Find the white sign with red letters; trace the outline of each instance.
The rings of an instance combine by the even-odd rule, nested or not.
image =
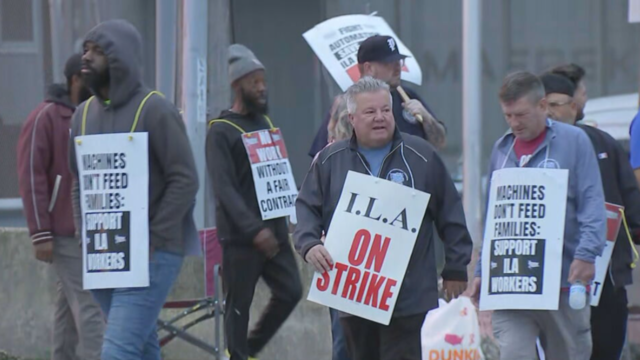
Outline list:
[[[420,66],[411,52],[400,40],[392,29],[382,17],[358,14],[354,15],[345,15],[326,20],[304,33],[303,36],[320,60],[342,89],[344,91],[361,77],[358,67],[357,54],[361,42],[374,35],[384,35],[393,37],[393,41],[389,43],[390,48],[396,46],[401,54],[409,56],[405,61],[401,74],[402,79],[418,85],[422,85],[422,74]]]
[[[608,273],[609,265],[610,261],[622,221],[622,211],[623,207],[610,203],[606,203],[607,223],[606,243],[602,255],[597,257],[595,263],[595,267],[596,271],[593,283],[591,286],[591,306],[598,306],[605,280]]]
[[[295,216],[295,203],[298,193],[284,141],[280,129],[275,128],[268,130],[262,130],[243,134],[242,138],[250,161],[258,203],[263,220],[267,220],[287,216]]]
[[[351,171],[348,174],[328,232],[324,245],[334,260],[333,270],[321,274],[316,272],[313,279],[308,299],[326,306],[385,325],[389,324],[403,280],[430,198],[429,194],[390,181]]]

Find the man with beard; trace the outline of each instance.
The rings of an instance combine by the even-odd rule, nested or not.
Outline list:
[[[146,162],[145,167],[136,171],[148,171],[148,214],[149,246],[148,269],[148,287],[119,287],[91,290],[107,319],[101,360],[161,359],[157,335],[156,322],[168,294],[181,269],[185,252],[187,235],[196,231],[192,216],[192,211],[198,187],[196,167],[184,124],[175,106],[143,85],[141,78],[142,66],[142,38],[133,25],[123,20],[109,20],[96,26],[86,35],[83,46],[82,73],[95,96],[80,106],[74,116],[71,131],[72,138],[84,135],[112,135],[122,133],[146,136],[148,140],[148,155],[138,160]],[[87,202],[79,202],[78,172],[82,164],[76,163],[75,142],[70,148],[70,162],[75,181],[73,187],[74,215],[78,229],[82,230],[81,211]],[[139,184],[140,180],[132,179],[128,186],[147,189],[147,184]],[[141,242],[147,239],[130,239],[130,242]],[[92,137],[86,136],[83,141],[90,142]],[[144,266],[145,259],[139,260]],[[131,202],[136,200],[127,198]]]
[[[19,138],[17,150],[17,160],[20,191],[36,259],[52,265],[57,277],[55,310],[53,332],[52,360],[67,360],[71,359],[100,360],[104,323],[100,308],[89,292],[83,290],[81,249],[78,244],[73,218],[72,204],[70,195],[72,183],[68,160],[69,129],[73,113],[77,105],[84,101],[91,95],[81,76],[81,54],[75,54],[68,59],[64,71],[67,83],[50,85],[46,99],[33,110],[23,125]]]
[[[225,330],[228,343],[228,354],[231,360],[254,359],[288,317],[302,296],[302,288],[294,255],[289,241],[287,221],[285,217],[263,220],[258,202],[251,165],[242,135],[264,130],[275,130],[267,114],[267,90],[264,67],[251,50],[240,44],[232,44],[229,49],[229,78],[234,94],[234,102],[230,110],[222,112],[218,119],[211,121],[206,143],[207,167],[212,180],[216,210],[216,221],[219,239],[223,247],[222,275],[226,293]],[[272,291],[271,300],[252,332],[248,336],[249,312],[257,282],[261,276]]]

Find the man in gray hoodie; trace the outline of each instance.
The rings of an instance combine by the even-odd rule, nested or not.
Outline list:
[[[231,44],[228,52],[229,78],[234,94],[234,101],[230,109],[223,111],[217,119],[211,121],[206,141],[206,151],[207,167],[212,180],[219,240],[223,248],[222,273],[225,290],[226,311],[225,316],[225,332],[228,344],[228,357],[232,360],[256,359],[257,354],[263,349],[290,315],[302,296],[302,287],[294,253],[290,244],[287,219],[283,216],[263,220],[260,206],[261,202],[256,190],[251,164],[243,139],[243,134],[275,128],[268,116],[267,84],[265,68],[252,51],[242,44]],[[272,297],[254,328],[249,332],[249,313],[257,283],[261,276],[271,290]]]
[[[109,20],[98,25],[85,36],[82,73],[95,97],[79,106],[72,120],[71,138],[82,135],[128,133],[137,117],[139,121],[133,131],[148,133],[148,154],[149,193],[148,197],[149,253],[149,287],[92,290],[93,295],[100,305],[107,319],[107,325],[102,352],[102,360],[161,359],[155,324],[165,300],[183,264],[185,233],[196,231],[191,214],[198,186],[196,167],[184,124],[175,106],[161,96],[153,94],[142,83],[141,77],[142,63],[142,41],[140,35],[133,25],[123,20]],[[73,188],[74,212],[77,228],[81,231],[78,173],[74,143],[70,147],[70,162],[75,181]],[[148,100],[141,106],[144,99]]]
[[[559,202],[566,201],[566,209],[562,259],[561,290],[558,310],[496,310],[493,314],[492,321],[494,333],[499,343],[502,360],[525,359],[537,359],[535,340],[539,337],[548,359],[586,360],[590,358],[592,346],[590,327],[590,308],[588,304],[582,309],[572,309],[569,305],[569,287],[574,283],[590,284],[595,274],[595,258],[601,254],[605,244],[606,218],[603,189],[594,149],[587,135],[577,127],[547,119],[547,105],[543,84],[537,76],[527,72],[518,72],[506,76],[499,94],[501,106],[506,120],[511,130],[496,142],[491,155],[489,177],[496,171],[505,168],[523,167],[569,169],[567,199],[555,199]],[[478,298],[480,291],[482,272],[481,257],[476,267],[474,280],[465,295]]]

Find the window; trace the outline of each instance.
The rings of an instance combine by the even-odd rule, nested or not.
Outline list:
[[[34,2],[30,0],[0,0],[0,42],[25,42],[29,43],[34,41],[33,6]]]

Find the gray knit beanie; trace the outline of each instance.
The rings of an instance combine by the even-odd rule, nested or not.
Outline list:
[[[264,70],[265,68],[261,62],[257,58],[252,51],[245,46],[240,44],[232,44],[229,48],[228,60],[229,62],[229,81],[232,83],[250,73],[257,70]]]

